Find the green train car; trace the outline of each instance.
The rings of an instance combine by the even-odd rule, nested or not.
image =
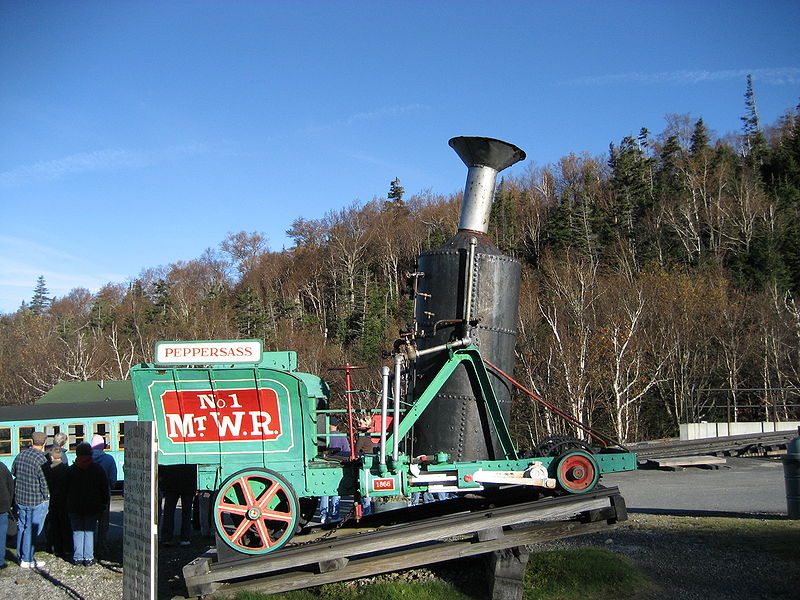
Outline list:
[[[559,456],[521,458],[512,442],[478,350],[471,347],[443,349],[446,360],[436,376],[419,393],[400,402],[399,384],[389,393],[390,370],[384,367],[381,424],[392,418],[392,430],[380,432],[380,442],[374,452],[343,461],[321,454],[318,442],[334,412],[328,409],[329,388],[322,378],[298,371],[295,352],[263,352],[259,340],[162,342],[156,345],[156,363],[136,366],[130,371],[139,419],[155,422],[159,465],[196,464],[199,488],[215,492],[213,511],[217,540],[236,552],[251,555],[268,553],[286,544],[322,495],[350,495],[379,498],[427,491],[466,492],[513,484],[580,494],[594,488],[602,473],[635,469],[635,454],[619,451],[595,454],[576,447]],[[422,413],[453,372],[461,366],[471,373],[491,420],[504,456],[501,460],[453,462],[445,452],[416,458],[401,452],[403,442]],[[399,381],[402,359],[395,359],[395,382]]]
[[[103,436],[106,442],[106,452],[114,457],[118,470],[117,487],[121,487],[124,476],[125,422],[138,419],[130,381],[87,381],[83,382],[61,382],[33,404],[23,405],[0,406],[0,460],[10,468],[17,454],[31,444],[31,436],[34,431],[43,431],[48,435],[47,445],[52,444],[53,436],[58,433],[66,433],[68,440],[67,450],[70,460],[74,460],[74,447],[83,442],[90,442],[95,434]]]

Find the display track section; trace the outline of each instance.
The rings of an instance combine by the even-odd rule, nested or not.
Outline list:
[[[278,550],[267,555],[217,562],[214,549],[184,566],[183,572],[188,598],[213,598],[218,595],[230,596],[243,591],[266,593],[276,593],[353,579],[523,546],[540,542],[608,530],[627,518],[625,503],[617,487],[597,489],[587,493],[526,501],[500,506],[484,506],[479,509],[366,530],[339,529],[336,536]]]
[[[710,454],[712,455],[735,456],[766,453],[778,450],[785,450],[790,440],[797,436],[797,430],[788,430],[784,431],[746,434],[721,437],[669,442],[657,442],[646,444],[631,445],[630,450],[635,453],[640,461],[651,459]]]

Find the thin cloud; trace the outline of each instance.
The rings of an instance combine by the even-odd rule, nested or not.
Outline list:
[[[183,145],[177,145],[154,151],[134,151],[119,149],[106,149],[85,153],[78,153],[52,160],[23,165],[0,173],[0,185],[14,185],[33,180],[56,180],[68,175],[124,169],[134,169],[143,168],[163,161],[203,153],[207,148],[202,144],[191,143]]]
[[[344,124],[351,125],[358,122],[379,120],[386,118],[392,118],[410,113],[417,112],[429,108],[424,105],[417,103],[406,105],[385,107],[374,111],[358,113],[350,116],[344,120]]]
[[[683,70],[655,73],[641,73],[637,72],[584,77],[559,82],[563,85],[609,85],[625,83],[637,83],[649,85],[657,84],[688,85],[737,79],[743,79],[750,73],[755,81],[775,85],[795,84],[800,82],[800,68],[787,67],[774,69],[747,69],[710,71],[706,70]]]
[[[124,281],[124,276],[117,273],[99,273],[91,275],[86,274],[87,270],[76,264],[59,264],[48,261],[17,260],[0,257],[0,314],[13,312],[25,301],[30,301],[39,276],[43,276],[50,296],[63,297],[75,288],[86,288],[93,294],[110,282]],[[43,267],[47,264],[50,268]]]
[[[80,260],[75,256],[61,250],[45,245],[35,241],[10,236],[0,235],[0,249],[4,258],[12,255],[27,256],[40,256],[52,259],[75,261]]]
[[[312,134],[324,132],[339,127],[348,127],[363,122],[368,122],[399,117],[404,115],[430,109],[427,105],[416,103],[411,104],[390,106],[380,108],[375,110],[358,113],[324,124],[316,125],[311,125],[302,130],[307,134]]]
[[[96,291],[110,281],[120,281],[124,279],[124,275],[117,273],[102,273],[86,274],[94,271],[96,265],[89,266],[86,260],[59,249],[38,242],[10,236],[0,236],[0,286],[4,294],[16,297],[16,305],[31,294],[39,276],[44,276],[51,295],[62,296],[77,287],[84,287]],[[0,307],[0,311],[16,309],[14,306]]]
[[[374,156],[359,153],[349,154],[353,159],[370,164],[371,164],[386,168],[397,168],[396,164],[378,158]]]

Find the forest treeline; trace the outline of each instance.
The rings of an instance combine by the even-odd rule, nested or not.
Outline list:
[[[491,215],[490,235],[501,250],[523,262],[523,279],[517,342],[516,378],[536,393],[624,442],[676,434],[679,423],[689,420],[765,420],[797,418],[800,375],[800,113],[794,108],[769,127],[761,127],[749,79],[742,132],[719,138],[701,120],[671,114],[662,133],[641,132],[611,145],[607,157],[571,154],[548,166],[530,165],[524,174],[501,179]],[[28,404],[62,380],[125,379],[132,364],[150,360],[157,340],[261,338],[269,350],[296,350],[301,370],[319,374],[341,391],[340,375],[325,370],[349,361],[373,367],[357,373],[359,389],[376,391],[382,355],[412,316],[406,278],[420,252],[437,247],[456,232],[462,195],[405,194],[399,179],[393,180],[385,197],[350,205],[315,220],[298,217],[288,232],[294,246],[273,252],[260,232],[230,233],[218,247],[193,260],[146,270],[132,282],[109,284],[96,293],[79,288],[58,299],[49,298],[44,278],[39,280],[31,300],[14,313],[0,316],[0,397],[5,404]],[[564,426],[523,396],[515,397],[512,430],[522,448]],[[377,397],[367,391],[356,398],[361,407],[373,406]]]

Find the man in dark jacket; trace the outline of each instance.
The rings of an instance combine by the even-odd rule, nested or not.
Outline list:
[[[0,569],[6,568],[5,555],[5,547],[9,516],[14,494],[14,482],[11,473],[4,463],[0,462]]]
[[[73,563],[88,566],[94,564],[94,534],[100,514],[109,507],[110,501],[108,481],[103,469],[92,461],[92,447],[86,443],[81,443],[76,448],[76,459],[68,469],[66,503],[73,532]]]

